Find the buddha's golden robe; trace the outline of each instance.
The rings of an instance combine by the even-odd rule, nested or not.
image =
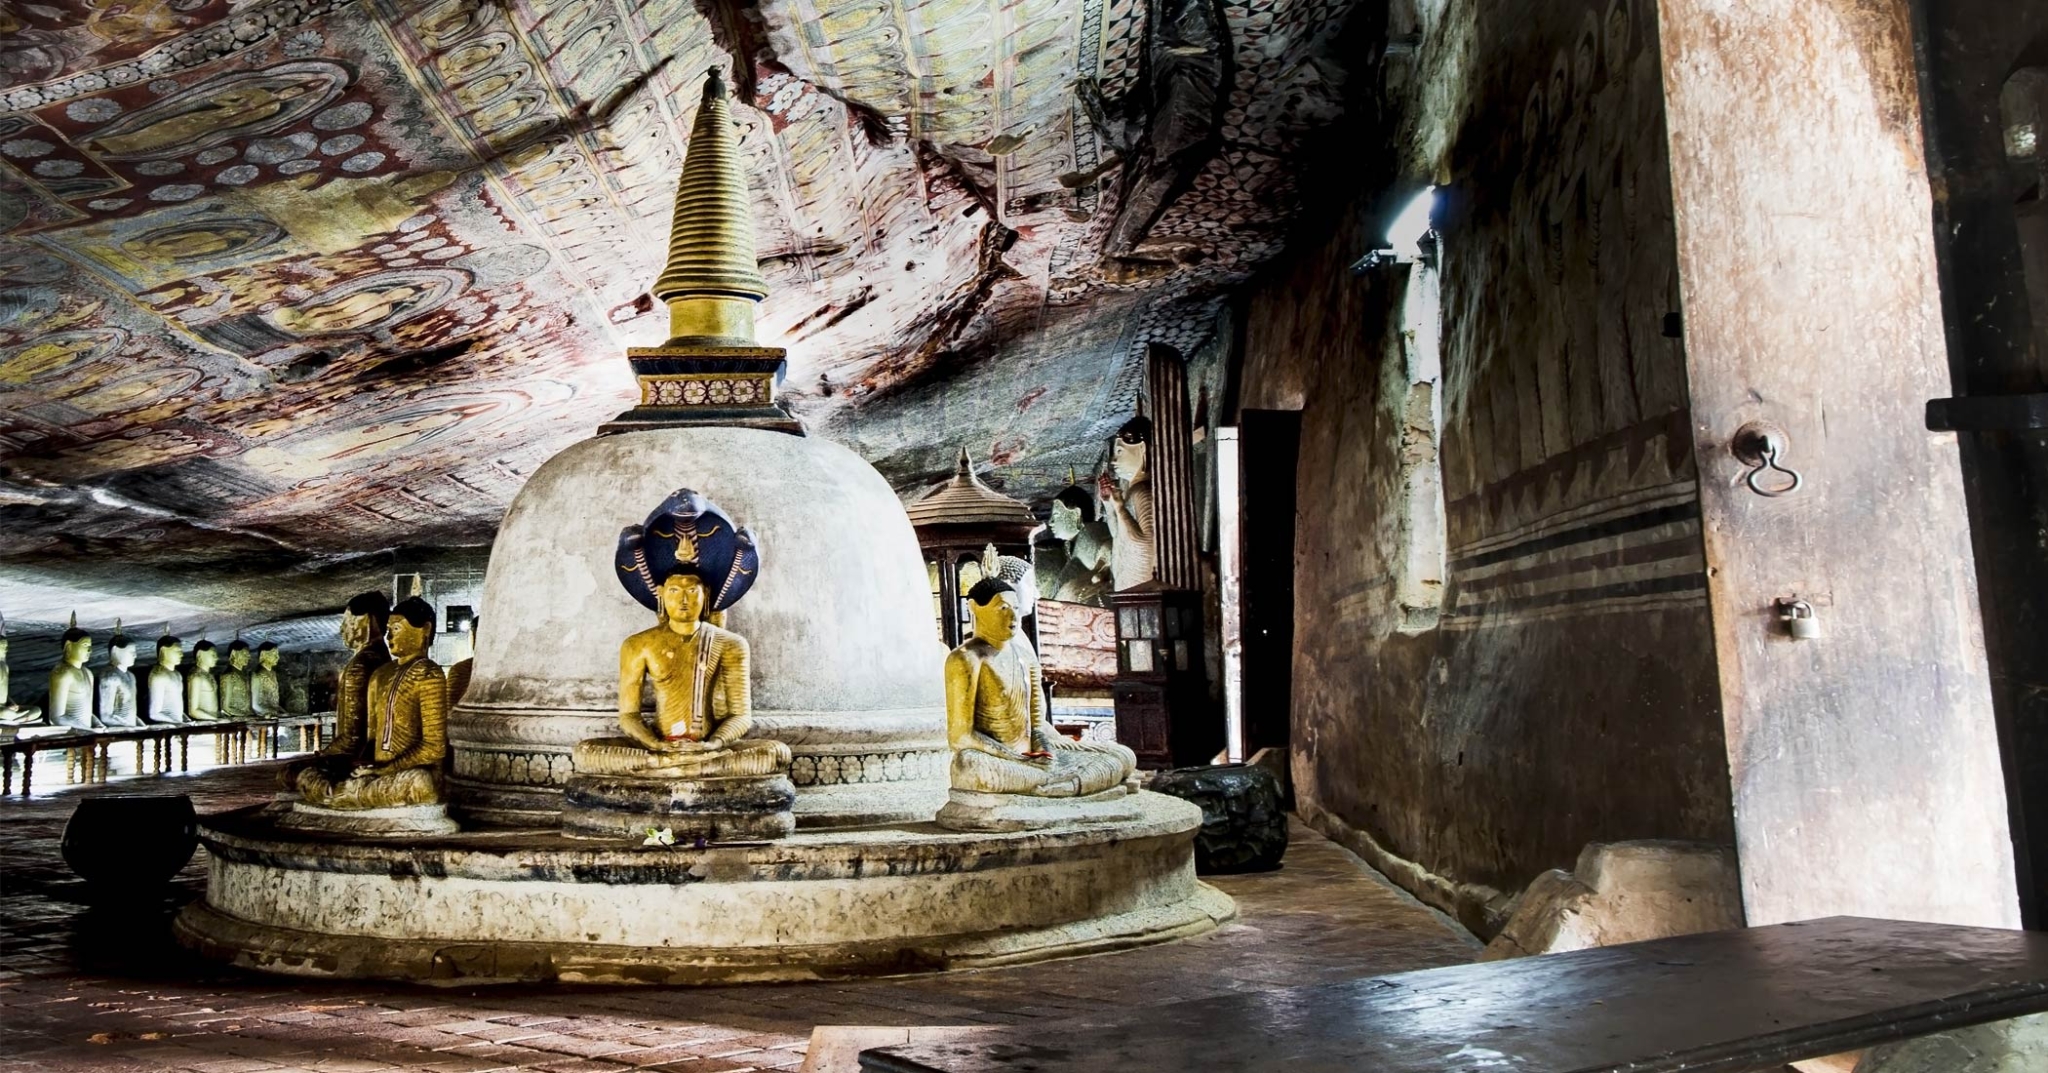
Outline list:
[[[751,728],[750,649],[742,636],[706,622],[685,640],[662,624],[627,639],[626,646],[659,647],[647,661],[656,705],[654,724],[658,736],[685,746],[679,751],[658,753],[627,737],[592,738],[578,743],[571,754],[578,773],[677,778],[768,775],[787,768],[791,756],[785,743],[768,740],[742,740]],[[717,743],[708,748],[696,743]]]
[[[1040,666],[1021,637],[1000,648],[972,638],[948,655],[946,669],[949,735],[954,752],[951,770],[951,787],[963,791],[1057,797],[1084,796],[1104,792],[1123,784],[1135,769],[1135,755],[1121,744],[1075,742],[1058,733],[1046,718]],[[1026,753],[1046,753],[1048,757],[1030,758]]]
[[[259,668],[250,674],[251,704],[252,714],[260,718],[276,718],[285,714],[280,698],[279,682],[275,669]]]
[[[213,672],[200,670],[196,668],[187,673],[185,694],[187,718],[193,721],[219,721],[222,717],[216,680]]]
[[[246,719],[252,715],[252,689],[248,671],[231,668],[218,675],[219,710],[224,719]]]
[[[423,656],[401,663],[388,661],[371,673],[365,699],[364,739],[357,745],[353,764],[377,766],[378,773],[359,776],[341,771],[341,765],[329,763],[311,765],[297,775],[297,788],[307,803],[331,809],[369,809],[432,804],[441,801],[441,768],[446,756],[446,678],[439,666]]]

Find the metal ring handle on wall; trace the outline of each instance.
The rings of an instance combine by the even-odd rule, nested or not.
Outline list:
[[[1783,465],[1778,461],[1779,453],[1775,445],[1766,445],[1758,454],[1757,461],[1744,477],[1744,482],[1751,491],[1761,496],[1775,498],[1795,492],[1802,486],[1803,478],[1799,472]],[[1790,478],[1789,483],[1775,490],[1768,489],[1760,485],[1758,478],[1768,470],[1775,470]]]

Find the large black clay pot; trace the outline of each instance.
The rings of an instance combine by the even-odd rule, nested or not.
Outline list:
[[[1277,779],[1264,768],[1240,764],[1177,768],[1157,774],[1147,789],[1193,802],[1203,810],[1203,823],[1195,841],[1196,869],[1201,875],[1263,871],[1279,867],[1287,845],[1287,820]]]
[[[92,797],[80,801],[65,829],[60,852],[72,870],[96,889],[127,895],[154,896],[191,858],[197,846],[196,814],[187,795]]]

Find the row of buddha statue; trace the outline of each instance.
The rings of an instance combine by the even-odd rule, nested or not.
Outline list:
[[[278,669],[281,652],[275,643],[267,641],[253,648],[238,638],[226,647],[228,667],[216,671],[221,650],[205,639],[193,647],[191,666],[181,668],[186,653],[182,639],[168,634],[155,641],[155,664],[141,682],[133,671],[138,647],[117,623],[109,640],[105,663],[89,668],[93,645],[92,634],[76,625],[76,615],[61,640],[62,656],[49,675],[46,706],[38,707],[10,699],[6,636],[0,633],[0,727],[22,728],[43,726],[87,730],[256,718],[274,718],[286,714]]]
[[[622,586],[656,617],[653,625],[626,638],[619,651],[618,734],[580,741],[571,750],[575,769],[564,791],[563,832],[574,837],[705,844],[780,838],[794,830],[790,748],[782,741],[754,736],[750,648],[745,638],[725,626],[725,613],[747,593],[762,568],[754,537],[700,493],[682,488],[622,534],[614,556]],[[1120,817],[1116,801],[1134,791],[1135,757],[1124,745],[1070,741],[1048,722],[1038,658],[1018,627],[1038,599],[1030,563],[989,550],[987,575],[968,593],[976,635],[948,654],[943,668],[951,759],[951,795],[937,822],[952,829],[988,831]],[[450,677],[426,655],[434,636],[434,608],[416,596],[392,607],[382,593],[366,593],[349,602],[342,619],[343,638],[353,652],[340,674],[333,741],[285,768],[280,823],[305,829],[393,837],[456,830],[445,809],[446,716],[452,706]]]

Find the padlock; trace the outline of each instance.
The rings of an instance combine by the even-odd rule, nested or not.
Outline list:
[[[1812,605],[1804,599],[1779,600],[1779,612],[1791,637],[1795,639],[1818,639],[1821,635],[1821,629]]]

